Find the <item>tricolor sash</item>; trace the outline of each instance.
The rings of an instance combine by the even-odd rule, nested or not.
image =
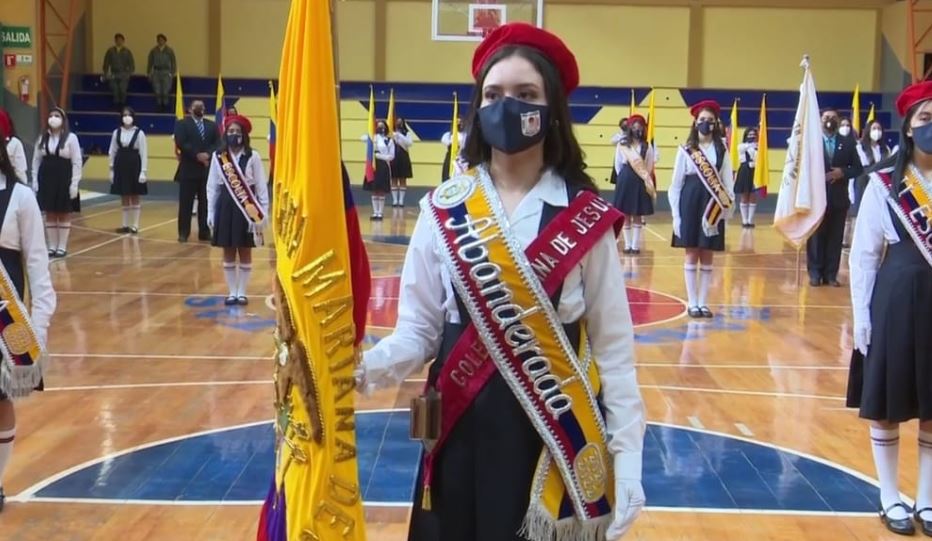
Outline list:
[[[681,148],[688,156],[698,172],[698,176],[706,189],[712,197],[703,213],[703,228],[706,236],[716,236],[718,232],[718,224],[723,218],[725,212],[733,206],[734,202],[725,185],[721,179],[718,171],[701,149],[690,149],[685,146]]]
[[[888,194],[887,201],[903,226],[908,232],[914,243],[927,262],[932,266],[932,198],[922,181],[920,175],[910,165],[905,172],[904,185],[896,197],[889,193],[893,186],[893,180],[891,174],[886,172],[878,172],[877,175],[887,190]]]
[[[227,149],[216,154],[226,189],[242,214],[249,224],[249,230],[253,235],[256,246],[261,246],[263,242],[263,227],[265,220],[265,212],[252,189],[249,185],[236,159],[234,159],[231,152]]]
[[[620,145],[621,152],[625,158],[626,162],[639,177],[643,180],[646,190],[652,199],[656,200],[656,191],[652,174],[646,164],[644,159],[641,158],[640,154],[630,147],[626,145]],[[648,152],[651,152],[650,148],[648,146]]]
[[[549,297],[579,260],[622,216],[608,204],[593,194],[582,193],[547,227],[525,253],[514,236],[486,170],[479,168],[476,176],[457,176],[434,191],[421,206],[430,219],[455,286],[472,321],[446,360],[437,383],[443,402],[441,437],[427,459],[424,484],[429,484],[432,458],[455,423],[496,370],[502,375],[545,444],[531,490],[531,501],[521,533],[535,541],[555,539],[601,540],[611,520],[613,489],[612,461],[606,446],[606,429],[596,398],[599,388],[598,373],[585,348],[583,360],[570,344]]]
[[[45,354],[34,330],[27,309],[21,300],[5,268],[0,264],[0,352],[2,356],[0,363],[0,390],[9,397],[15,398],[26,396],[40,384],[42,377],[42,364]]]

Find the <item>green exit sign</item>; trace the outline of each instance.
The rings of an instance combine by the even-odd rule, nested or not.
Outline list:
[[[0,44],[4,48],[33,48],[31,29],[27,26],[20,27],[16,26],[2,26],[0,29]]]

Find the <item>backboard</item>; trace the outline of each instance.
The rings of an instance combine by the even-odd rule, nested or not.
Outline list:
[[[436,41],[479,41],[489,32],[506,23],[521,21],[541,27],[543,23],[543,0],[432,0],[432,39]]]

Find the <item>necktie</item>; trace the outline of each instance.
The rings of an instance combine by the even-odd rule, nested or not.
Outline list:
[[[835,147],[835,137],[825,138],[825,145],[827,154],[830,159],[832,159],[834,155]]]
[[[197,127],[200,135],[203,140],[205,137],[205,129],[203,121],[197,121]]]

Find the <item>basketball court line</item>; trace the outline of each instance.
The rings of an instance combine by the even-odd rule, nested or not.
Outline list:
[[[275,356],[271,353],[267,356],[242,356],[232,355],[228,356],[220,355],[186,355],[148,354],[131,354],[109,353],[51,353],[50,356],[54,358],[91,358],[130,359],[181,360],[222,360],[226,361],[231,360],[270,360]]]
[[[50,263],[54,263],[66,260],[78,255],[92,251],[104,246],[111,244],[125,237],[125,235],[121,235],[116,237],[115,237],[83,249],[69,254],[62,258],[53,259]],[[174,222],[178,220],[175,218],[170,220],[169,220],[140,229],[140,233],[159,228]]]

